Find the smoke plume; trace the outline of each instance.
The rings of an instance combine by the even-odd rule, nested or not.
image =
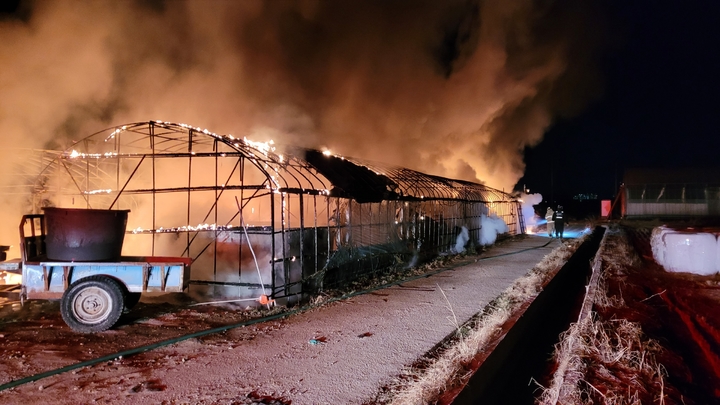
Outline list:
[[[21,148],[59,149],[108,126],[154,119],[192,124],[215,132],[317,148],[327,147],[335,153],[405,166],[433,174],[480,182],[509,192],[523,173],[522,149],[537,144],[555,117],[574,113],[598,91],[598,80],[590,67],[602,42],[598,11],[592,2],[556,1],[404,0],[322,0],[158,1],[46,1],[22,2],[17,12],[0,17],[0,149]],[[3,174],[23,161],[2,159]],[[14,224],[18,218],[13,211],[9,223]]]

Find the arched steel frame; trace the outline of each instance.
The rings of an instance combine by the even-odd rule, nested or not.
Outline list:
[[[113,127],[87,136],[59,154],[43,168],[35,183],[34,208],[36,212],[44,205],[109,209],[130,209],[140,214],[131,213],[126,248],[139,249],[132,254],[189,256],[193,259],[192,283],[200,288],[226,296],[254,296],[262,290],[271,297],[295,299],[347,281],[361,274],[387,267],[401,256],[405,260],[418,255],[425,257],[453,251],[459,229],[467,226],[473,244],[479,242],[482,216],[496,215],[504,219],[512,235],[525,232],[519,201],[507,193],[479,184],[433,176],[409,169],[332,155],[336,160],[320,166],[311,164],[304,149],[280,147],[272,142],[257,142],[187,125],[160,121],[148,121]],[[349,186],[341,186],[330,180],[338,164],[349,165],[341,169],[370,174],[359,181],[380,182],[385,194],[370,201],[358,202]]]

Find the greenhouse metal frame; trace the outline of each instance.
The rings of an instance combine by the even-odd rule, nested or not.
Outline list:
[[[519,199],[508,194],[480,184],[435,176],[408,169],[308,149],[287,147],[212,132],[188,125],[153,120],[114,127],[90,135],[56,156],[46,164],[34,185],[33,202],[35,213],[48,205],[67,208],[130,209],[125,249],[134,255],[192,257],[191,288],[210,295],[251,299],[262,295],[291,302],[351,282],[356,278],[403,263],[410,264],[442,254],[457,253],[457,238],[465,227],[471,245],[478,245],[484,216],[502,217],[512,235],[525,232]]]

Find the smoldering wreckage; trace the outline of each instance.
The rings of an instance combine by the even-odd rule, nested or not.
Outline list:
[[[222,135],[188,125],[157,121],[127,124],[98,132],[61,151],[41,151],[36,158],[41,162],[32,193],[32,214],[24,216],[20,225],[20,259],[4,260],[1,268],[7,279],[18,281],[20,299],[60,299],[63,318],[75,331],[98,332],[114,326],[124,308],[132,307],[144,292],[184,291],[207,300],[246,301],[249,306],[272,303],[292,305],[328,290],[400,264],[412,265],[440,255],[460,253],[470,246],[493,244],[498,234],[522,234],[526,230],[520,202],[516,197],[484,185],[430,175],[404,168],[335,155],[331,152],[288,147]]]

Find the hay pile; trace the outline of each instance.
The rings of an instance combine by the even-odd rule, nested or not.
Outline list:
[[[623,319],[605,319],[595,310],[625,306],[621,296],[608,296],[605,281],[607,277],[617,277],[639,263],[639,259],[623,231],[615,229],[608,232],[598,254],[594,268],[595,274],[590,289],[594,293],[587,295],[584,305],[592,309],[581,314],[581,318],[565,333],[556,348],[555,359],[557,367],[551,386],[544,391],[538,402],[543,405],[558,404],[620,404],[665,403],[665,369],[656,359],[662,348],[657,342],[646,337],[639,324]]]

